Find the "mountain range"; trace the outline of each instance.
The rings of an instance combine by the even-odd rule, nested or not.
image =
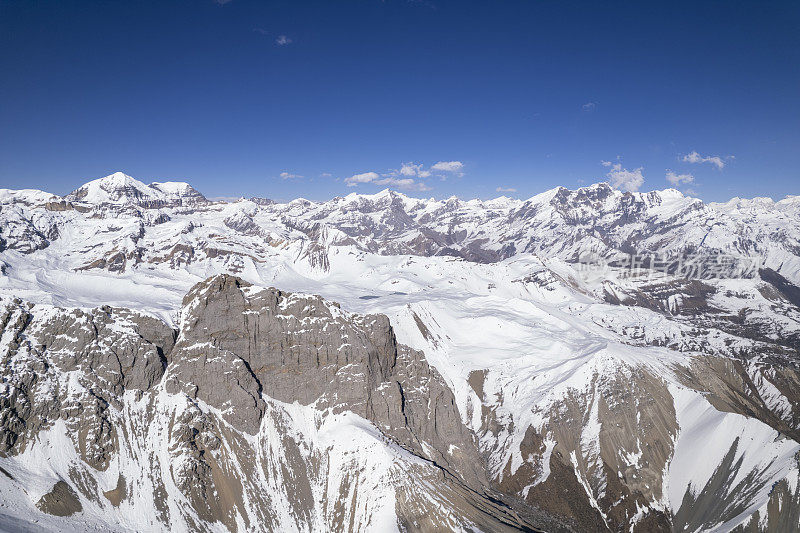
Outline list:
[[[0,192],[0,530],[29,531],[706,531],[775,532],[800,530],[800,196],[705,203],[673,189],[640,193],[619,192],[604,182],[575,190],[557,188],[526,199],[416,199],[391,190],[314,202],[300,198],[284,204],[264,198],[212,202],[187,183],[145,183],[117,172],[61,196],[33,189]]]

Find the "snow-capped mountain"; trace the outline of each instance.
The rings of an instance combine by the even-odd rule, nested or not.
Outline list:
[[[737,258],[757,258],[789,279],[800,282],[800,264],[797,259],[800,246],[800,197],[789,197],[776,203],[769,199],[733,200],[724,204],[706,204],[672,189],[642,193],[622,193],[603,183],[573,191],[558,187],[524,201],[505,198],[487,201],[416,199],[388,190],[372,195],[352,194],[321,203],[300,199],[282,205],[260,198],[230,203],[210,202],[188,184],[171,182],[146,185],[120,172],[85,184],[62,199],[40,191],[0,191],[6,210],[2,221],[10,226],[2,235],[4,248],[31,250],[45,248],[64,224],[87,219],[128,221],[144,227],[161,225],[175,218],[190,224],[196,219],[210,230],[183,232],[170,223],[154,233],[164,237],[167,229],[187,236],[187,244],[219,251],[230,251],[222,242],[231,230],[239,237],[254,237],[250,243],[241,242],[254,257],[262,253],[265,241],[304,242],[312,249],[308,252],[322,262],[329,247],[353,246],[356,250],[384,255],[454,256],[481,263],[497,262],[524,253],[579,262],[586,258],[614,259],[633,254],[657,254],[667,257],[698,253],[706,256],[721,253]],[[162,242],[152,242],[148,231],[143,230],[145,242],[119,243],[117,237],[127,236],[125,230],[106,232],[102,241],[113,241],[117,253],[122,245],[132,261],[147,261],[148,252],[170,252],[164,245],[176,239],[174,235]]]
[[[525,200],[416,199],[388,190],[372,195],[352,194],[325,202],[252,200],[213,203],[186,183],[142,183],[120,172],[86,184],[64,197],[33,190],[0,190],[0,355],[3,359],[0,399],[0,528],[28,530],[311,531],[459,530],[506,531],[788,531],[800,529],[800,373],[800,198],[742,200],[710,205],[672,190],[624,194],[603,183],[572,191],[560,187]]]
[[[96,205],[107,204],[130,205],[152,208],[169,206],[190,205],[207,202],[205,197],[185,182],[170,182],[145,184],[121,172],[117,172],[108,176],[88,182],[65,197],[69,201],[79,201]]]

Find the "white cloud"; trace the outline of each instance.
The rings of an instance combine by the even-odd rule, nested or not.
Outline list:
[[[411,177],[402,177],[410,174],[402,174],[402,169],[399,171],[392,171],[391,173],[381,175],[375,172],[367,172],[354,175],[344,180],[348,187],[354,187],[360,184],[371,184],[381,186],[392,187],[404,190],[419,191],[425,191],[432,190],[425,183],[418,181]]]
[[[506,192],[513,193],[517,192],[517,189],[509,187],[505,187],[499,186],[495,189],[497,193],[498,192]]]
[[[582,109],[585,111],[590,111],[594,110],[597,106],[597,102],[588,102],[582,105]]]
[[[280,177],[285,180],[288,179],[298,179],[304,177],[301,175],[295,174],[287,172],[280,172]]]
[[[643,171],[643,167],[631,170],[624,169],[620,163],[613,163],[606,161],[602,161],[603,166],[610,167],[609,171],[606,175],[608,178],[611,186],[622,191],[635,192],[641,187],[644,181]]]
[[[677,174],[670,170],[666,170],[666,180],[674,186],[678,186],[682,184],[686,184],[694,182],[694,176],[691,174]]]
[[[464,176],[462,171],[464,166],[462,162],[458,161],[440,161],[431,166],[431,170],[437,171],[454,173],[460,176]]]
[[[422,191],[432,190],[423,180],[432,176],[434,171],[441,173],[436,176],[446,179],[446,174],[456,175],[460,177],[464,175],[462,171],[464,164],[459,161],[439,161],[427,169],[423,163],[404,162],[399,169],[392,169],[383,174],[375,172],[367,172],[354,175],[344,180],[348,187],[352,187],[362,184],[372,184],[382,186],[387,186],[405,190]]]
[[[717,156],[701,156],[697,151],[693,151],[681,157],[683,162],[694,163],[704,163],[708,162],[714,165],[720,170],[725,167],[725,163],[721,157]],[[733,155],[728,157],[733,158]]]
[[[344,180],[348,187],[353,187],[363,183],[368,183],[380,186],[394,187],[405,190],[423,191],[432,190],[426,184],[417,181],[412,178],[400,178],[389,175],[382,176],[375,172],[367,172],[354,175]]]
[[[291,38],[290,38],[285,35],[279,35],[276,40],[276,44],[280,46],[284,46],[292,43],[293,42]]]
[[[408,176],[412,176],[416,175],[417,170],[420,165],[415,165],[412,163],[404,163],[399,171],[401,175]]]
[[[407,163],[403,163],[399,172],[402,176],[417,176],[422,178],[426,178],[430,176],[431,172],[424,169],[422,164],[414,164],[412,161]]]
[[[370,183],[376,181],[381,177],[375,172],[364,172],[366,173],[356,174],[344,180],[348,187],[352,187],[356,186],[361,183]]]

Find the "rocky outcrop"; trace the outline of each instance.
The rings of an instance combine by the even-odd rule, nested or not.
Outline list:
[[[72,488],[64,481],[58,481],[54,486],[52,490],[46,494],[37,502],[36,506],[42,511],[49,514],[62,517],[72,515],[78,512],[82,511],[82,506],[77,496]]]
[[[174,341],[174,332],[158,320],[125,310],[117,310],[106,306],[87,312],[82,310],[37,312],[37,309],[18,300],[2,300],[3,307],[0,313],[3,387],[0,396],[0,453],[20,453],[40,430],[49,428],[59,419],[64,420],[77,449],[86,463],[101,470],[106,467],[116,446],[116,438],[110,419],[109,409],[121,405],[121,397],[127,391],[147,391],[160,381],[166,365],[166,357]]]
[[[780,432],[800,442],[800,370],[792,362],[780,364],[751,361],[733,360],[720,357],[703,356],[694,358],[689,366],[675,367],[676,374],[687,386],[702,392],[711,404],[720,411],[732,412],[759,419]]]
[[[157,501],[148,526],[166,530],[181,523],[193,530],[206,530],[216,522],[231,530],[283,530],[288,520],[317,529],[362,529],[376,520],[374,505],[388,505],[396,523],[410,531],[437,530],[440,524],[496,531],[534,530],[533,522],[513,509],[490,485],[473,434],[463,425],[452,392],[420,352],[399,344],[385,315],[353,315],[320,298],[255,287],[233,276],[221,275],[198,284],[186,295],[177,332],[148,316],[105,306],[88,311],[32,306],[19,300],[3,301],[2,327],[3,387],[0,397],[1,465],[12,487],[44,467],[44,479],[55,474],[51,491],[27,503],[57,517],[135,512],[150,497]],[[348,443],[319,436],[345,426],[373,452],[366,454]],[[66,438],[57,456],[49,446]],[[359,419],[365,426],[348,426]]]
[[[0,227],[0,253],[4,250],[14,250],[24,254],[30,254],[48,247],[51,241],[59,237],[59,228],[47,216],[31,215],[27,213],[18,205],[13,204],[9,205],[0,205],[0,219],[2,223]]]
[[[165,389],[171,393],[182,392],[217,408],[231,425],[249,434],[257,434],[267,409],[264,396],[288,403],[296,402],[336,413],[350,411],[374,423],[383,433],[408,450],[437,464],[448,474],[472,487],[485,488],[488,484],[482,469],[473,436],[462,423],[452,393],[435,370],[428,365],[422,353],[398,344],[387,317],[382,315],[354,316],[315,296],[299,296],[272,289],[256,288],[233,276],[224,275],[212,278],[195,286],[185,297],[179,339],[171,353]]]
[[[780,533],[796,530],[800,521],[800,491],[798,491],[798,482],[800,482],[800,473],[790,480],[780,480],[772,486],[767,504],[762,508],[753,513],[747,521],[734,529],[732,533]]]
[[[533,507],[562,518],[562,523],[549,525],[551,530],[578,531],[612,531],[631,528],[635,531],[671,531],[671,518],[657,503],[664,498],[663,475],[671,458],[678,427],[672,398],[664,382],[644,369],[622,367],[608,375],[596,375],[587,391],[574,390],[542,412],[536,413],[537,417],[547,420],[546,424],[526,427],[518,453],[512,453],[495,471],[495,481],[502,492],[515,495]],[[486,449],[493,456],[502,455],[508,444],[503,437],[508,428],[494,409],[484,409],[481,441],[488,447],[492,442],[498,449]],[[475,375],[472,388],[482,391],[482,384]]]

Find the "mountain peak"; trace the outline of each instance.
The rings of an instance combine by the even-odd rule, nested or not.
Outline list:
[[[180,182],[169,181],[165,182],[155,182],[150,184],[149,187],[165,195],[168,199],[179,200],[184,204],[189,203],[202,203],[208,201],[204,196],[187,182]]]
[[[131,176],[119,171],[94,181],[101,181],[107,183],[122,184],[126,184],[141,183],[136,180]]]
[[[104,177],[89,181],[65,197],[69,200],[95,204],[108,204],[135,205],[143,207],[160,207],[170,205],[179,205],[206,202],[205,197],[186,182],[169,182],[146,184],[122,172],[118,171]]]
[[[87,182],[67,196],[68,199],[98,204],[111,203],[115,204],[122,203],[139,203],[133,200],[140,200],[149,196],[147,185],[122,172],[116,172],[107,176]]]
[[[137,180],[131,176],[119,171],[103,177],[90,181],[84,184],[83,187],[91,186],[103,188],[105,190],[112,190],[127,187],[132,187],[138,189],[143,189],[147,187],[144,183]]]

